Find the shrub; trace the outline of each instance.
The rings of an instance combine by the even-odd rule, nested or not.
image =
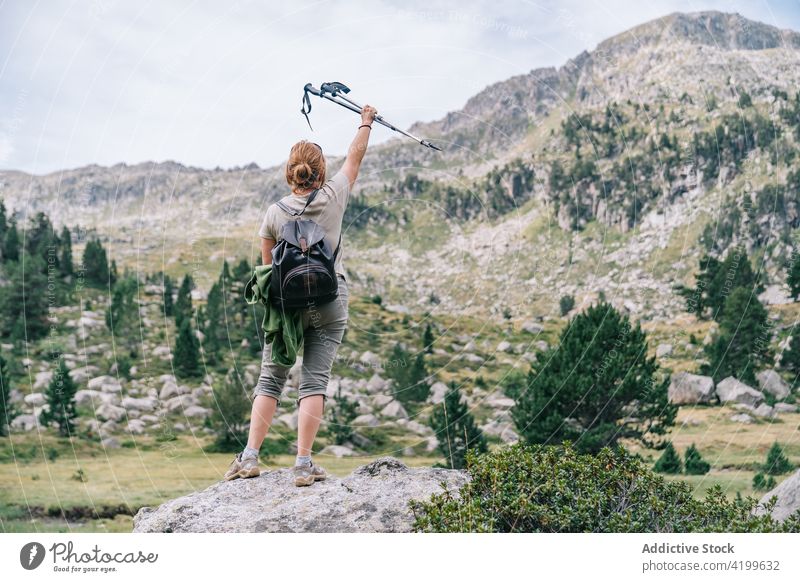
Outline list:
[[[703,459],[699,451],[693,443],[685,452],[684,463],[685,473],[688,475],[703,475],[709,472],[710,468],[710,464]]]
[[[474,450],[479,453],[486,452],[487,444],[484,436],[477,424],[466,403],[462,398],[460,390],[455,382],[451,380],[443,402],[435,407],[431,415],[430,424],[435,433],[439,443],[438,449],[445,458],[446,466],[452,468],[464,468],[466,464],[466,458],[468,450]]]
[[[575,302],[574,296],[570,295],[565,295],[560,298],[559,305],[561,315],[565,316],[574,308]]]
[[[682,471],[682,462],[672,443],[668,443],[666,446],[664,451],[657,461],[654,466],[654,471],[659,473],[672,474],[680,474]]]
[[[770,475],[766,477],[764,474],[759,472],[754,476],[752,484],[754,491],[767,491],[772,489],[776,486],[776,482],[774,477]]]
[[[596,455],[580,455],[568,442],[562,447],[518,444],[483,455],[469,454],[467,465],[471,480],[455,495],[453,490],[434,495],[430,500],[411,502],[416,532],[656,532],[661,533],[696,532],[800,532],[800,510],[781,523],[770,516],[773,504],[760,505],[753,497],[728,499],[719,486],[713,486],[702,500],[693,498],[693,489],[685,482],[667,480],[651,471],[644,462],[620,449],[605,448]]]
[[[769,475],[781,475],[787,473],[793,469],[793,465],[785,455],[781,446],[776,441],[769,450],[766,461],[763,468],[765,473]]]

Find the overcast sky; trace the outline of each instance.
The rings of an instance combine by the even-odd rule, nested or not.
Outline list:
[[[343,154],[358,124],[355,116],[327,102],[313,101],[312,134],[300,112],[302,89],[306,82],[343,81],[352,88],[351,98],[374,105],[389,120],[405,128],[416,120],[433,120],[463,106],[467,99],[490,83],[543,66],[558,65],[604,39],[640,23],[677,11],[726,10],[784,28],[800,29],[800,0],[653,1],[534,1],[518,0],[458,1],[245,1],[61,1],[0,0],[0,168],[42,173],[89,164],[174,160],[199,167],[233,167],[255,162],[264,167],[283,162],[292,143],[303,138],[313,139],[331,154]],[[377,128],[372,143],[390,138],[389,131]]]

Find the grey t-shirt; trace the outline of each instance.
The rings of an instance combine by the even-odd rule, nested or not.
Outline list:
[[[309,219],[320,225],[326,234],[326,239],[334,251],[340,236],[345,209],[349,200],[350,190],[349,180],[345,174],[339,171],[323,185],[315,198],[300,217],[290,215],[273,203],[268,207],[259,231],[260,237],[278,241],[281,237],[282,226],[290,220]],[[292,194],[285,197],[281,200],[293,210],[302,211],[310,193],[303,196]],[[334,265],[335,272],[342,275],[348,281],[343,263],[344,237]]]

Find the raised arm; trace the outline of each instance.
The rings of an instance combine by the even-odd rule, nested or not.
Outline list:
[[[342,168],[342,172],[348,177],[350,184],[350,188],[352,188],[356,179],[367,148],[372,124],[377,113],[377,110],[369,105],[364,105],[361,112],[362,126],[358,129],[355,137],[349,148],[345,161]]]

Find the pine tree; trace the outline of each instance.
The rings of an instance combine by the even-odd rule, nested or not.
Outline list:
[[[18,261],[20,254],[20,239],[16,221],[12,218],[9,223],[3,242],[3,256],[4,262]]]
[[[430,393],[430,387],[423,352],[412,358],[408,351],[399,343],[394,345],[391,355],[391,365],[388,369],[387,374],[392,381],[392,391],[395,399],[405,404],[412,404],[425,401]]]
[[[0,437],[8,436],[9,432],[9,428],[13,419],[17,416],[18,412],[11,401],[11,394],[12,388],[10,380],[10,374],[8,369],[8,365],[2,354],[0,354]]]
[[[72,250],[72,240],[70,231],[65,225],[62,229],[60,237],[61,252],[60,265],[62,274],[66,276],[70,276],[74,274],[74,268]]]
[[[574,308],[575,302],[574,296],[570,295],[565,295],[560,298],[559,305],[560,312],[562,316],[567,316],[572,309]]]
[[[99,239],[94,238],[88,241],[84,249],[83,256],[83,264],[85,279],[90,283],[103,286],[108,285],[110,276],[107,254]]]
[[[342,395],[340,386],[337,390],[334,400],[334,405],[330,407],[328,429],[331,434],[336,445],[343,445],[351,439],[354,433],[352,423],[358,415],[358,403]]]
[[[69,375],[69,371],[63,358],[60,358],[57,369],[53,374],[45,395],[49,409],[43,411],[40,416],[41,423],[46,426],[52,423],[57,423],[60,436],[68,437],[74,434],[77,413],[75,407],[75,397],[77,386]]]
[[[488,449],[484,435],[477,425],[466,404],[462,399],[461,393],[456,383],[451,380],[443,402],[435,407],[431,415],[430,424],[438,440],[438,447],[446,462],[448,468],[465,469],[467,450],[473,450],[477,453],[485,453]]]
[[[776,441],[771,447],[768,452],[767,458],[763,468],[765,473],[769,475],[781,475],[789,472],[794,468],[793,465],[786,456],[781,446]]]
[[[174,291],[174,287],[171,278],[165,274],[164,279],[164,284],[163,307],[165,317],[172,317],[174,313],[174,301],[173,297]]]
[[[198,378],[202,376],[202,370],[200,365],[199,352],[199,342],[194,332],[191,316],[183,318],[176,341],[173,361],[176,374],[179,378],[187,379],[192,378]]]
[[[191,292],[194,287],[193,281],[190,275],[186,274],[183,279],[180,287],[178,291],[177,297],[174,308],[176,324],[179,329],[182,325],[184,320],[192,318],[192,303]]]
[[[654,471],[659,473],[672,474],[680,474],[682,471],[682,464],[680,458],[671,442],[666,445],[663,453],[656,462],[654,466]]]
[[[709,363],[701,367],[703,373],[712,375],[715,381],[720,381],[727,377],[732,376],[747,384],[754,385],[756,381],[755,371],[769,362],[770,356],[769,342],[772,337],[767,312],[749,288],[740,287],[735,289],[726,301],[720,323],[718,337],[705,348]]]
[[[0,243],[4,240],[8,229],[7,210],[5,206],[4,201],[0,198]]]
[[[685,473],[688,475],[703,475],[709,472],[710,468],[710,464],[703,459],[699,451],[693,443],[685,452],[684,463]]]
[[[50,327],[47,317],[49,312],[48,297],[46,290],[48,284],[43,261],[39,256],[25,256],[23,260],[6,265],[6,275],[10,283],[0,288],[0,312],[3,335],[15,341],[33,341],[46,336]]]
[[[108,278],[109,284],[112,288],[118,280],[118,271],[116,261],[112,259],[109,269],[109,273]]]
[[[427,322],[425,329],[423,337],[423,348],[427,354],[433,354],[433,345],[435,341],[431,324]]]
[[[134,278],[128,276],[116,282],[113,288],[111,301],[105,315],[106,324],[116,342],[120,342],[127,347],[132,347],[136,345],[135,328],[139,313],[136,298],[138,283]]]
[[[214,403],[210,420],[212,429],[216,434],[213,450],[219,452],[239,452],[247,441],[247,415],[251,408],[251,403],[246,390],[236,370],[233,368],[228,371],[220,388],[214,390],[213,395]]]
[[[222,292],[219,283],[215,282],[212,286],[208,294],[203,327],[204,339],[203,346],[204,352],[211,363],[216,363],[219,359],[222,346],[222,333],[225,329],[224,322],[223,299]]]
[[[658,381],[659,369],[654,357],[647,357],[648,347],[645,334],[637,323],[636,327],[608,303],[600,303],[575,316],[562,330],[557,347],[536,355],[534,364],[528,375],[527,387],[517,396],[512,416],[519,433],[529,443],[559,443],[570,439],[581,452],[596,452],[606,446],[615,446],[620,439],[636,439],[648,446],[660,446],[660,438],[674,422],[677,409],[667,401],[668,378]]]
[[[59,241],[52,224],[46,214],[39,212],[34,218],[31,226],[26,235],[26,242],[27,252],[31,255],[41,258],[46,274],[48,266],[60,272]]]

